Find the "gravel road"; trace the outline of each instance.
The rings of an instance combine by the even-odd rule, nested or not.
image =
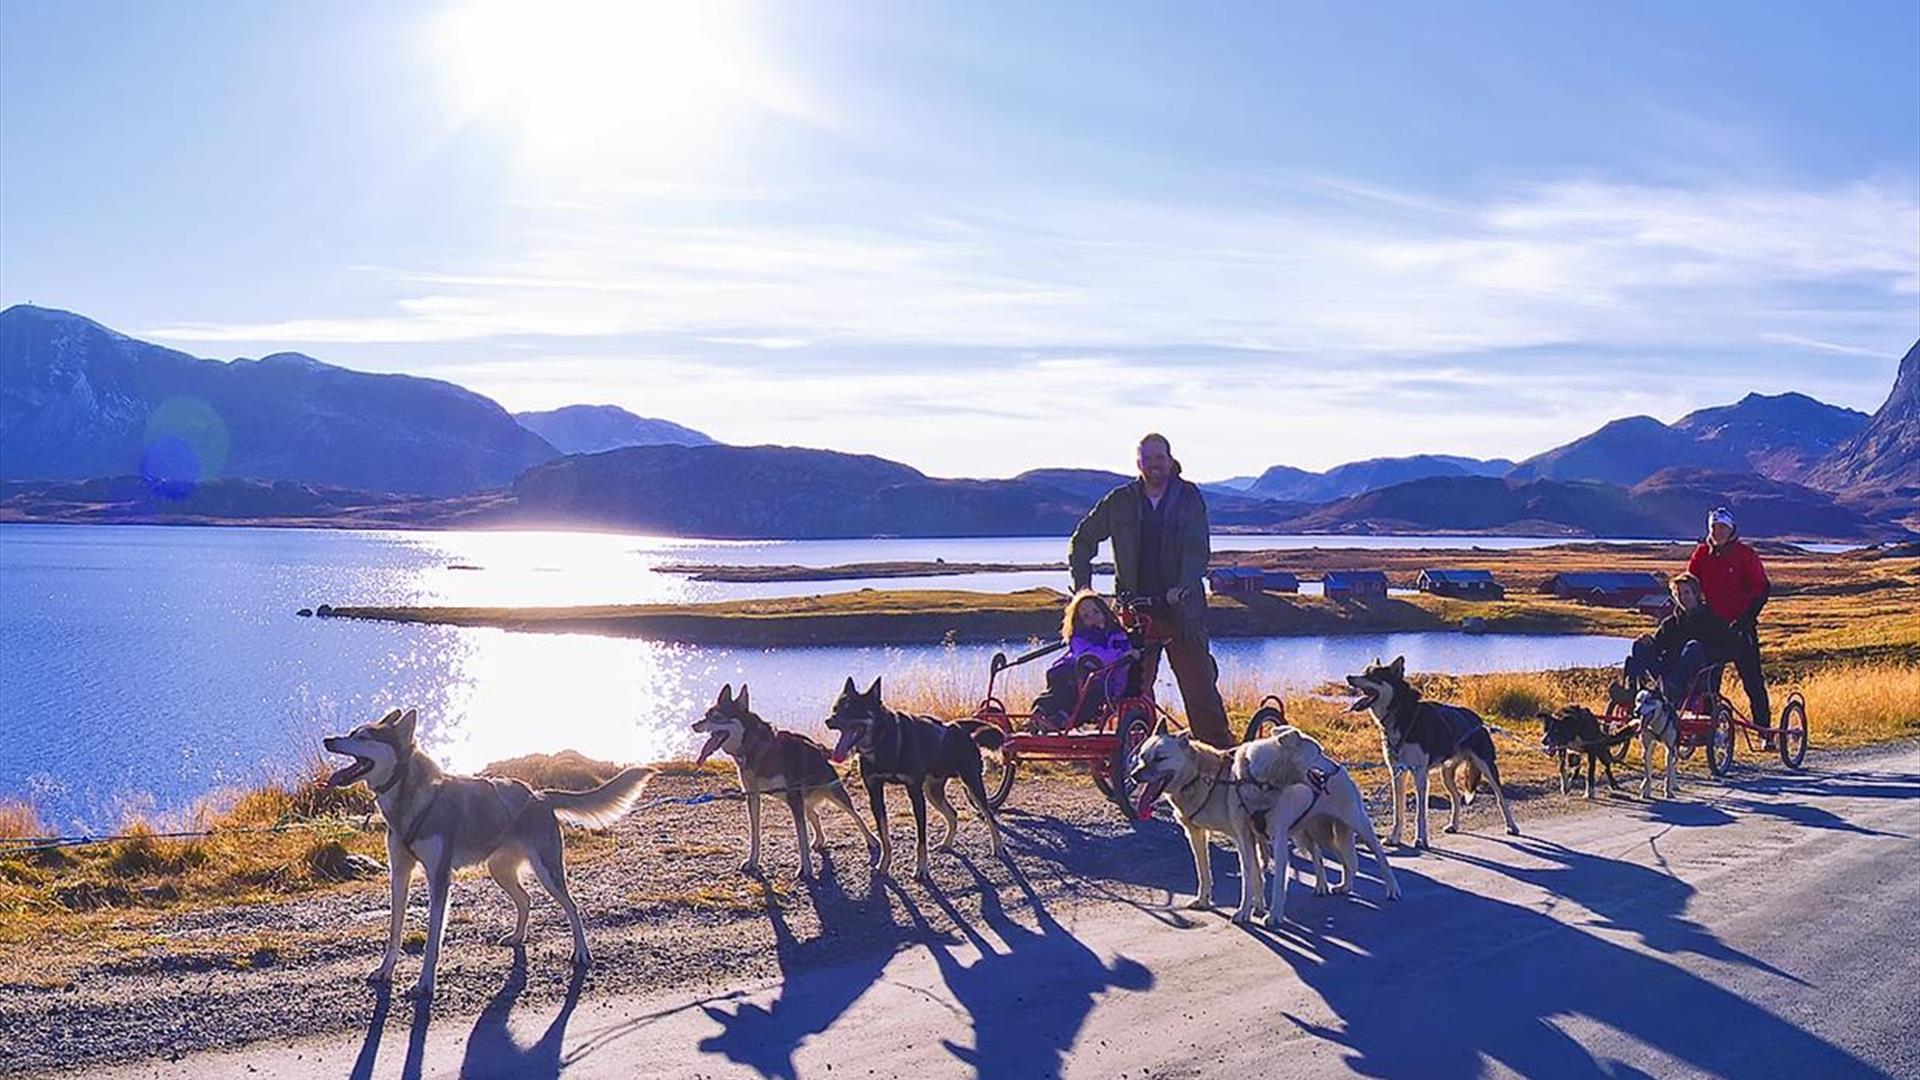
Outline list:
[[[1478,802],[1466,836],[1437,835],[1434,851],[1394,855],[1406,899],[1386,905],[1373,878],[1360,881],[1358,898],[1316,898],[1296,886],[1283,932],[1245,929],[1171,903],[1193,883],[1182,840],[1167,823],[1128,827],[1081,782],[1023,783],[1005,820],[1018,872],[986,856],[982,834],[963,817],[961,855],[937,858],[935,888],[908,881],[870,885],[849,828],[828,823],[837,846],[832,874],[813,886],[747,883],[738,873],[739,808],[657,811],[619,828],[577,875],[600,963],[584,980],[568,981],[563,924],[550,906],[536,907],[537,942],[522,959],[484,942],[505,929],[509,909],[483,880],[464,883],[431,1020],[359,982],[377,956],[383,902],[374,888],[200,918],[211,933],[237,919],[316,935],[314,948],[260,971],[98,970],[58,993],[0,987],[0,1051],[12,1067],[111,1077],[337,1076],[1157,1076],[1366,1074],[1380,1076],[1920,1076],[1920,1028],[1913,1024],[1920,964],[1909,926],[1920,890],[1920,745],[1810,758],[1805,775],[1745,768],[1729,786],[1687,775],[1677,802],[1525,800],[1518,809],[1526,837],[1504,837]],[[775,871],[792,868],[790,832],[768,831]],[[1216,852],[1219,900],[1237,890],[1230,853]]]

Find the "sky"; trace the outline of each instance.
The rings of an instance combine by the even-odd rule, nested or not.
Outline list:
[[[815,2],[253,3],[0,0],[0,301],[69,309],[141,338],[219,359],[297,350],[343,366],[452,379],[517,410],[606,402],[693,426],[727,442],[805,445],[880,454],[943,476],[1006,476],[1037,465],[1128,469],[1141,432],[1164,431],[1190,474],[1204,479],[1418,452],[1523,458],[1633,413],[1670,421],[1694,408],[1790,389],[1871,412],[1920,327],[1920,5],[1898,0],[1835,4],[1260,4]]]

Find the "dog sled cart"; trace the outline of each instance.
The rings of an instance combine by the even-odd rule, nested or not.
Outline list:
[[[1781,710],[1777,728],[1755,724],[1721,692],[1725,662],[1703,667],[1692,679],[1681,701],[1672,709],[1677,725],[1676,751],[1681,761],[1690,760],[1694,752],[1704,747],[1709,770],[1716,778],[1728,775],[1733,767],[1736,743],[1744,738],[1749,753],[1760,755],[1776,751],[1784,767],[1799,770],[1808,747],[1808,719],[1804,696],[1797,690],[1790,692]],[[1600,723],[1609,741],[1624,733],[1632,733],[1635,738],[1621,738],[1606,749],[1615,764],[1625,760],[1642,724],[1630,705],[1611,701]]]
[[[1140,678],[1145,662],[1163,648],[1169,637],[1155,626],[1153,600],[1121,594],[1114,607],[1134,647],[1129,654],[1112,664],[1085,663],[1077,672],[1078,692],[1070,715],[1079,720],[1062,731],[1036,731],[1034,714],[1012,712],[996,693],[1002,673],[1059,652],[1066,644],[1058,641],[1012,658],[997,652],[991,660],[987,689],[973,719],[999,728],[1006,737],[1001,752],[986,759],[985,786],[990,804],[997,809],[1008,800],[1021,762],[1068,762],[1087,766],[1097,787],[1129,818],[1134,817],[1131,758],[1161,721],[1178,728],[1178,722],[1154,700],[1152,686]],[[1124,668],[1126,676],[1125,690],[1088,712],[1084,708],[1090,693]]]

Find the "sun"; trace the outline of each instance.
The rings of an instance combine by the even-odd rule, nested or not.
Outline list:
[[[567,168],[595,161],[687,159],[711,147],[731,116],[747,108],[796,111],[796,102],[757,54],[746,11],[732,4],[708,2],[670,3],[641,0],[467,0],[450,9],[434,28],[433,44],[464,118],[515,124],[523,152],[532,159]]]

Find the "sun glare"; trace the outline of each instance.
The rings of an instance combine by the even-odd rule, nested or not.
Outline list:
[[[722,3],[659,3],[642,0],[550,0],[540,3],[505,0],[470,0],[451,9],[435,30],[434,45],[466,118],[515,122],[524,151],[534,160],[560,165],[629,160],[673,161],[695,156],[710,146],[729,115],[746,107],[796,112],[798,106],[757,56],[740,8]]]

